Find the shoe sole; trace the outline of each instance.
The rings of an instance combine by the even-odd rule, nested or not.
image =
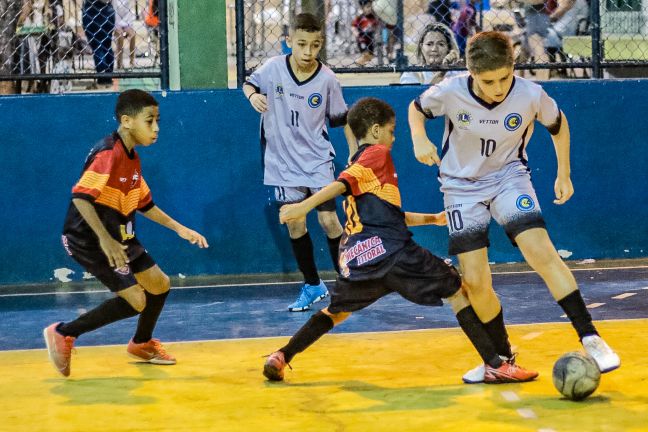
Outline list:
[[[600,373],[607,373],[615,370],[619,368],[620,368],[621,364],[620,363],[616,365],[605,369],[600,371]]]
[[[533,381],[539,377],[538,376],[524,380],[514,379],[503,378],[505,379],[499,379],[492,381],[488,381],[484,380],[483,383],[486,384],[500,384],[517,383],[521,383]]]
[[[56,371],[62,375],[62,376],[66,377],[70,376],[65,374],[57,367],[55,362],[53,358],[52,358],[49,340],[47,332],[48,327],[43,330],[43,334],[45,341],[48,353],[48,357],[50,361],[50,362]]]
[[[133,354],[129,352],[126,353],[132,358],[140,361],[141,362],[153,364],[158,365],[174,365],[178,362],[174,361],[162,360],[156,359],[152,359],[148,360]]]
[[[305,311],[310,310],[310,306],[324,299],[330,295],[327,292],[326,294],[319,296],[311,303],[307,306],[300,308],[290,308],[289,306],[288,311],[291,312],[301,312]]]
[[[462,378],[462,381],[466,384],[479,384],[484,383],[484,380],[478,380],[480,381],[474,380],[469,380]]]

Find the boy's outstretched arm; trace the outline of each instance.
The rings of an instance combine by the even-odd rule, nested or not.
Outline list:
[[[414,101],[410,103],[408,111],[408,118],[414,150],[415,156],[418,161],[422,163],[430,166],[434,164],[440,165],[440,158],[439,158],[436,146],[428,139],[425,127],[426,116],[419,111]]]
[[[573,195],[574,191],[570,176],[570,134],[569,127],[566,116],[561,111],[561,119],[558,130],[553,130],[549,128],[554,145],[557,159],[557,177],[555,182],[554,189],[556,200],[552,201],[556,204],[563,204],[569,200]]]
[[[147,211],[142,213],[144,216],[151,220],[176,232],[180,237],[201,248],[207,248],[209,246],[204,236],[197,232],[182,225],[169,216],[158,207],[154,206]]]
[[[266,96],[258,92],[256,88],[246,82],[242,87],[244,94],[252,106],[257,112],[262,113],[266,112],[268,108]]]
[[[441,212],[433,214],[405,212],[405,221],[407,226],[435,225],[443,226],[447,225],[446,215],[445,212]]]
[[[346,191],[346,185],[339,181],[334,181],[310,197],[303,201],[295,204],[289,204],[285,205],[280,208],[280,223],[284,223],[303,218],[313,209],[319,205],[340,195]]]
[[[86,221],[98,238],[100,247],[107,258],[111,267],[120,268],[124,266],[128,263],[128,258],[126,252],[127,246],[122,244],[110,235],[101,221],[92,203],[86,200],[78,198],[73,198],[73,203],[85,221]]]

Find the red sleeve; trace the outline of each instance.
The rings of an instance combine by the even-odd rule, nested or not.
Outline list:
[[[152,198],[151,192],[146,182],[142,176],[140,187],[140,198],[137,209],[141,212],[145,212],[151,209],[154,205]]]
[[[338,180],[344,183],[347,187],[347,193],[356,196],[374,190],[379,189],[385,180],[386,168],[391,157],[389,150],[385,146],[379,145],[373,145],[365,150],[356,161],[339,175]]]
[[[113,152],[110,149],[97,153],[91,163],[86,167],[77,183],[72,187],[72,192],[73,197],[81,198],[93,201],[98,198],[108,181],[114,164]]]

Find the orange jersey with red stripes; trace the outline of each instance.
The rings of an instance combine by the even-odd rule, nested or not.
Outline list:
[[[338,180],[346,185],[346,199],[344,205],[347,220],[340,246],[340,268],[343,276],[350,279],[357,280],[381,277],[390,267],[390,260],[386,259],[403,249],[410,240],[412,235],[407,228],[404,215],[401,209],[401,200],[397,177],[390,150],[382,145],[362,145],[352,159],[352,164],[339,175]]]
[[[134,238],[135,211],[146,211],[154,206],[149,188],[141,173],[140,159],[134,149],[129,152],[116,132],[104,139],[92,149],[86,160],[81,177],[72,188],[72,197],[86,200],[92,202],[99,217],[110,234],[118,241],[125,242]],[[78,211],[75,205],[71,202],[63,231],[72,246],[84,247],[96,246],[97,237]]]

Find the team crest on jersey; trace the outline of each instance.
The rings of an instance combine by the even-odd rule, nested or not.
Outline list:
[[[518,197],[516,201],[516,206],[519,210],[523,212],[527,212],[532,210],[535,208],[535,204],[531,196],[527,195],[528,194],[523,194]]]
[[[513,113],[506,115],[504,123],[505,127],[508,131],[514,131],[518,129],[521,125],[522,123],[522,118],[520,114],[514,113]]]
[[[283,96],[284,94],[284,90],[282,85],[278,84],[276,87],[275,92],[275,97],[278,98]]]
[[[308,98],[308,103],[311,108],[315,108],[319,107],[322,103],[322,95],[318,93],[312,93]]]
[[[458,123],[458,127],[462,129],[468,129],[471,123],[472,119],[472,115],[468,112],[464,110],[461,110],[457,113],[456,118]]]

